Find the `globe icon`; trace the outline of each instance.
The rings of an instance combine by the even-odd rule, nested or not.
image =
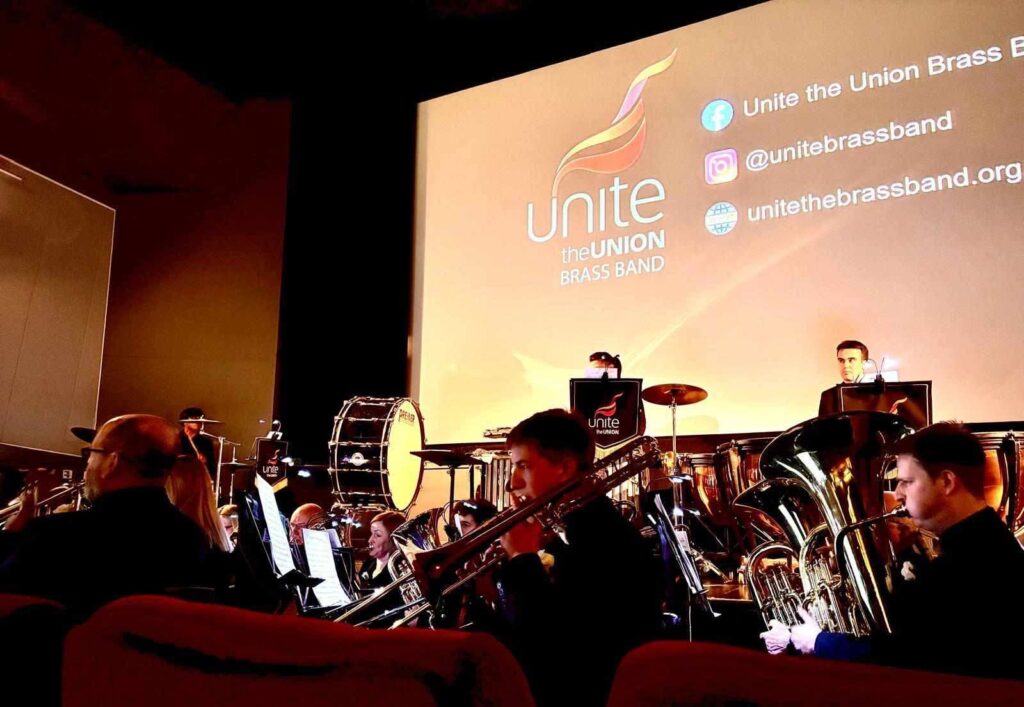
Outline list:
[[[730,232],[736,225],[738,221],[738,211],[731,203],[722,201],[714,204],[705,212],[705,225],[708,231],[713,235],[718,236],[722,236]]]

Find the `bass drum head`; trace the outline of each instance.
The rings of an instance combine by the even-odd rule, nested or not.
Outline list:
[[[423,464],[421,459],[411,454],[412,451],[423,449],[424,439],[424,432],[422,420],[418,407],[411,399],[402,399],[401,403],[393,410],[387,437],[386,463],[387,467],[386,482],[393,506],[400,511],[405,511],[412,505],[420,488]]]

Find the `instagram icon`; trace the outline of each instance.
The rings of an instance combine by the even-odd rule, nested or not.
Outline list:
[[[729,148],[708,153],[705,157],[705,175],[706,183],[711,185],[725,183],[735,180],[738,173],[738,159],[736,150]]]

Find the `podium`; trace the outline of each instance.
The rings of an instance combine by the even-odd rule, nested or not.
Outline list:
[[[892,383],[883,381],[869,383],[839,384],[820,393],[819,416],[848,411],[876,411],[894,414],[916,430],[932,423],[932,402],[931,381],[916,381]]]

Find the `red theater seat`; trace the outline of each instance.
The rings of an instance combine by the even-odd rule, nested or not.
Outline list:
[[[32,705],[60,705],[60,684],[62,644],[70,625],[70,617],[63,606],[50,600],[22,595],[0,594],[0,684],[9,692],[13,686],[20,686],[29,694]],[[17,702],[9,695],[10,705]]]
[[[894,704],[1024,704],[1024,683],[1000,680],[990,680],[802,657],[774,656],[736,647],[706,643],[656,642],[638,648],[624,658],[617,672],[608,707],[634,707],[743,704],[764,707],[796,707],[828,705],[857,707]]]
[[[213,707],[237,703],[246,707],[341,703],[366,707],[373,705],[532,705],[527,682],[511,654],[493,638],[479,634],[424,630],[372,631],[311,619],[267,615],[223,607],[188,603],[164,597],[126,597],[100,609],[86,623],[73,630],[66,641],[63,679],[64,707],[92,707],[96,705]]]

